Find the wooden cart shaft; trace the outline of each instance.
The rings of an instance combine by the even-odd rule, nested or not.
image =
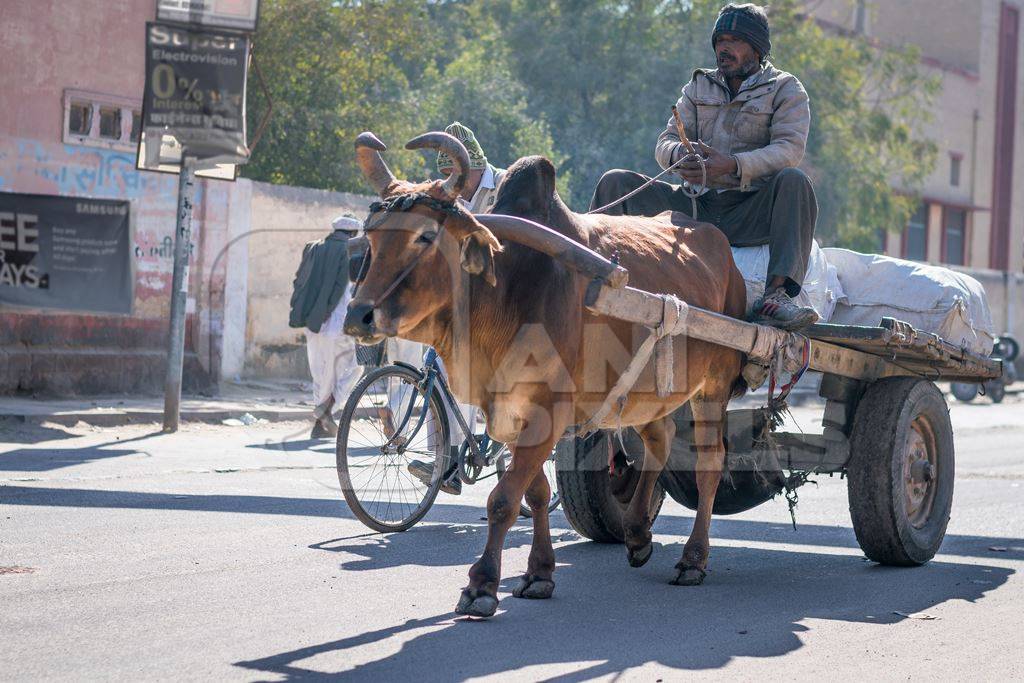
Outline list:
[[[870,382],[889,377],[918,376],[932,380],[981,381],[1000,377],[1001,362],[962,350],[932,334],[920,332],[905,323],[886,319],[879,328],[870,328],[830,325],[815,325],[804,332],[810,343],[810,370]],[[661,325],[665,302],[657,295],[633,288],[603,286],[592,292],[585,305],[590,312],[654,328]],[[748,353],[754,350],[760,326],[690,305],[687,315],[686,336]]]

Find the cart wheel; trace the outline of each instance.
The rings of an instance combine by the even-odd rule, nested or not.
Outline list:
[[[942,542],[949,519],[954,485],[954,445],[948,409],[941,393],[933,383],[915,378],[894,378],[881,381],[868,388],[858,405],[851,440],[851,459],[847,469],[849,505],[856,537],[868,558],[882,564],[908,566],[924,564],[934,556]]]
[[[616,466],[614,474],[609,471],[608,443],[609,433],[599,432],[586,438],[569,438],[559,441],[555,449],[558,485],[563,512],[573,528],[584,537],[600,543],[623,543],[622,517],[635,490],[643,460],[629,464],[620,449],[616,448],[615,459]],[[656,519],[665,497],[665,492],[660,483],[656,483],[651,502],[651,519]],[[638,447],[630,446],[630,454],[645,452],[637,437]]]
[[[977,384],[955,382],[951,384],[951,392],[958,401],[965,402],[970,402],[977,397],[979,391]]]

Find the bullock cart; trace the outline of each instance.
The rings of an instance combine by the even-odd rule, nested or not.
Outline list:
[[[823,373],[820,394],[825,400],[822,434],[785,433],[775,430],[783,404],[774,398],[765,409],[729,410],[726,431],[726,469],[715,500],[714,514],[740,513],[780,495],[795,503],[795,489],[814,474],[846,475],[853,528],[866,557],[886,565],[919,565],[931,560],[942,542],[950,515],[954,478],[954,442],[946,402],[935,381],[982,382],[1001,376],[1001,361],[975,354],[895,319],[883,319],[877,328],[818,324],[796,335],[731,318],[626,286],[627,275],[612,263],[590,258],[582,269],[595,275],[584,303],[589,312],[620,318],[650,328],[652,343],[639,351],[633,365],[644,366],[652,355],[659,364],[657,336],[679,334],[736,349],[767,366],[807,369]],[[642,464],[644,448],[636,434],[600,431],[565,437],[557,447],[558,480],[564,511],[571,525],[585,537],[601,542],[622,542],[622,515]],[[677,435],[652,504],[652,519],[666,494],[689,509],[697,509],[696,455],[692,445],[692,419],[686,406],[676,412]],[[615,390],[604,408],[614,408]]]

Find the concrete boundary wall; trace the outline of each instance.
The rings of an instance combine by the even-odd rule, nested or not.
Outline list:
[[[248,377],[309,378],[303,330],[288,328],[288,314],[294,276],[300,261],[304,245],[329,233],[333,219],[344,212],[350,212],[363,220],[374,197],[252,182],[251,221],[247,265],[247,308],[245,316],[245,351],[243,360],[235,357],[225,365],[224,379],[234,376],[226,370],[241,367],[241,372]]]

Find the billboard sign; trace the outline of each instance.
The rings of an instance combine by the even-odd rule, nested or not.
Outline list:
[[[193,24],[211,28],[220,28],[248,32],[255,32],[257,25],[259,0],[157,0],[157,20]]]
[[[0,193],[0,303],[27,307],[108,313],[131,314],[134,278],[130,251],[131,236],[129,202],[112,200],[12,193]]]
[[[143,101],[143,123],[138,163],[140,169],[178,171],[183,152],[198,158],[201,169],[243,163],[248,160],[245,132],[246,78],[250,45],[248,37],[238,34],[228,34],[149,23],[147,27],[146,54],[146,80]],[[233,166],[229,177],[235,177]]]

